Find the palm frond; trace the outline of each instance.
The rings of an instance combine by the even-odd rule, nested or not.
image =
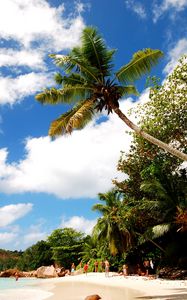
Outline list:
[[[147,49],[141,50],[135,53],[133,56],[132,60],[127,64],[121,67],[117,73],[116,71],[116,76],[120,82],[132,82],[138,79],[143,75],[150,71],[152,66],[156,65],[161,57],[163,56],[163,53],[159,50],[155,49],[151,49]]]
[[[69,74],[74,71],[81,74],[83,76],[84,76],[90,80],[92,79],[95,82],[99,82],[98,79],[98,71],[96,67],[90,65],[83,55],[81,55],[79,48],[74,48],[66,57],[65,55],[53,54],[49,55],[54,61],[57,66],[63,68],[64,72],[67,74]]]
[[[90,27],[88,27],[83,30],[82,39],[81,37],[82,43],[82,50],[83,54],[87,59],[89,61],[90,65],[96,67],[99,71],[103,78],[110,75],[110,72],[113,66],[111,63],[115,50],[108,50],[102,37],[98,32],[96,28]]]
[[[92,99],[87,99],[81,102],[71,110],[60,116],[59,118],[52,122],[49,131],[49,135],[53,137],[57,136],[62,134],[71,133],[73,129],[82,129],[92,118],[94,114],[94,107],[95,105]]]
[[[129,86],[119,86],[117,89],[117,91],[119,91],[121,97],[124,96],[129,95],[133,95],[138,96],[139,94],[135,86],[131,85],[127,85]]]
[[[83,78],[80,74],[74,73],[73,73],[68,76],[61,76],[61,82],[62,80],[61,84],[74,86],[81,85],[88,86],[88,82],[86,81],[84,77]]]
[[[99,203],[98,203],[94,205],[93,204],[92,209],[93,211],[97,211],[103,214],[105,214],[109,212],[109,208],[105,205],[103,205]]]
[[[139,234],[139,240],[138,238],[139,244],[140,244],[144,243],[149,240],[153,240],[161,237],[165,234],[170,230],[170,224],[166,223],[164,224],[162,224],[156,225],[152,227],[147,228],[147,229],[143,234]]]
[[[168,232],[170,230],[171,224],[159,224],[161,225],[157,225],[152,228],[153,236],[153,238],[158,238],[162,236]]]
[[[169,197],[166,190],[165,189],[159,181],[155,179],[153,179],[149,181],[143,181],[140,187],[140,190],[145,192],[149,194],[155,195],[157,198],[158,199],[167,199]]]
[[[67,103],[75,102],[80,99],[78,98],[83,98],[85,99],[90,97],[93,91],[93,89],[88,86],[82,85],[78,85],[70,86],[72,85],[67,85],[62,88],[63,89],[59,89],[53,88],[44,90],[43,92],[36,95],[35,98],[37,100],[41,103],[44,104],[48,104]]]

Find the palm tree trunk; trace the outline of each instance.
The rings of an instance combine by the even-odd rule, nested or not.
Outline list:
[[[165,253],[166,251],[160,246],[155,242],[153,240],[149,239],[147,240],[150,241],[152,243],[163,252]]]
[[[156,145],[161,148],[173,155],[181,159],[182,160],[187,161],[187,154],[183,153],[169,145],[155,138],[149,134],[145,132],[131,121],[127,118],[125,114],[117,107],[116,106],[113,110],[119,117],[121,119],[125,122],[127,126],[128,126],[138,134],[153,144]]]

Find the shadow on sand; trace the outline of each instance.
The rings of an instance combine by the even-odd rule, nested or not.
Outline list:
[[[159,299],[168,300],[187,300],[187,293],[185,288],[181,288],[179,289],[174,289],[175,294],[156,295],[154,296],[139,296],[135,298],[138,299],[146,300],[150,299],[156,299],[154,300],[158,299],[161,300]]]

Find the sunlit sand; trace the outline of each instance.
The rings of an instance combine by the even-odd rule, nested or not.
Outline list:
[[[70,276],[54,279],[45,279],[41,282],[37,283],[32,288],[28,288],[16,290],[0,292],[0,300],[13,300],[31,300],[29,299],[40,300],[46,299],[51,300],[84,300],[89,295],[94,294],[98,294],[102,300],[122,300],[145,299],[151,299],[155,298],[157,300],[161,299],[164,300],[172,299],[183,300],[187,299],[187,280],[177,280],[173,281],[157,279],[149,279],[148,277],[140,276],[120,276],[111,272],[109,277],[105,277],[105,273],[88,273],[88,275],[82,274],[83,275]]]

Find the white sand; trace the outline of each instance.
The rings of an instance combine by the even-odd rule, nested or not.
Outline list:
[[[151,280],[146,277],[132,276],[125,277],[121,276],[115,276],[116,274],[110,272],[110,277],[106,278],[104,273],[88,273],[88,275],[83,274],[83,275],[70,276],[54,279],[46,279],[36,285],[38,286],[31,289],[27,288],[16,290],[0,292],[0,300],[34,300],[44,300],[42,299],[51,300],[84,300],[86,296],[93,294],[97,294],[101,296],[102,300],[121,300],[144,299],[167,300],[187,300],[187,280],[183,281],[177,280],[173,281],[157,279],[153,279]]]
[[[84,300],[87,295],[93,294],[97,294],[101,296],[103,300],[124,300],[139,299],[174,300],[187,300],[187,281],[177,280],[173,281],[157,279],[148,279],[147,277],[131,276],[125,277],[110,273],[110,277],[108,278],[102,273],[88,273],[88,275],[82,274],[84,275],[71,276],[55,279],[53,282],[55,286],[54,288],[50,287],[50,291],[55,294],[47,299],[49,300]],[[46,282],[43,287],[47,288],[48,283]],[[51,283],[51,279],[49,282]]]

